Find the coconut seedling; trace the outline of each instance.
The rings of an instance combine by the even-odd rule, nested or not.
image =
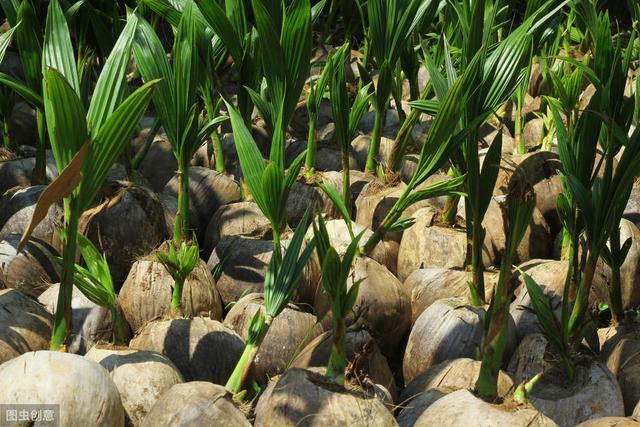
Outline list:
[[[174,280],[174,285],[172,293],[171,306],[172,310],[181,315],[186,315],[187,317],[191,315],[191,307],[185,307],[184,312],[181,303],[183,289],[189,275],[195,267],[199,259],[199,252],[197,244],[189,242],[189,243],[182,241],[178,250],[177,250],[170,244],[166,253],[159,251],[156,254],[157,258],[164,266]]]
[[[272,256],[267,271],[264,282],[264,309],[258,310],[249,323],[245,339],[245,349],[226,385],[227,389],[236,394],[242,391],[259,348],[274,319],[286,308],[297,287],[299,279],[315,247],[315,238],[308,242],[303,249],[304,238],[309,222],[309,212],[307,211],[296,229],[283,257]]]
[[[368,36],[368,46],[378,69],[378,77],[373,98],[374,114],[374,125],[367,157],[365,171],[372,174],[376,173],[378,167],[380,143],[384,128],[387,107],[392,93],[393,81],[393,74],[397,69],[399,60],[407,43],[411,43],[411,34],[422,19],[429,20],[434,16],[438,2],[429,0],[411,0],[407,2],[395,0],[370,0],[367,5],[369,22]],[[361,73],[367,80],[371,80],[365,70],[365,65],[360,67]],[[401,110],[401,105],[397,105],[397,109]]]
[[[502,256],[499,276],[494,295],[485,317],[485,332],[481,349],[482,361],[479,375],[476,384],[476,390],[480,397],[489,401],[494,401],[498,396],[497,388],[499,371],[502,363],[507,340],[507,331],[510,317],[509,307],[513,297],[513,288],[511,284],[512,268],[517,249],[523,237],[530,222],[535,204],[535,197],[532,187],[524,179],[514,180],[508,192],[502,211],[504,219],[506,240],[505,250]]]
[[[71,301],[74,278],[78,221],[81,213],[89,207],[100,190],[107,173],[128,142],[148,104],[156,81],[149,82],[127,97],[125,75],[137,22],[132,18],[123,30],[106,62],[98,79],[87,112],[80,101],[79,83],[74,53],[65,17],[57,0],[52,0],[49,5],[43,51],[44,79],[43,83],[44,105],[48,132],[54,156],[60,175],[42,194],[35,209],[33,217],[23,236],[21,243],[25,242],[35,226],[44,216],[52,203],[64,197],[64,232],[62,260],[62,274],[51,344],[53,350],[59,349],[64,343],[71,328]]]
[[[347,365],[346,348],[346,328],[345,319],[352,309],[356,301],[360,284],[364,279],[357,281],[348,288],[347,284],[352,268],[353,261],[358,254],[358,243],[365,231],[364,230],[352,239],[342,259],[337,252],[331,245],[329,235],[322,215],[318,215],[317,223],[313,221],[313,230],[315,238],[317,253],[321,267],[321,284],[328,298],[332,315],[332,339],[331,352],[326,371],[326,376],[339,385],[344,387],[345,375],[345,369]]]

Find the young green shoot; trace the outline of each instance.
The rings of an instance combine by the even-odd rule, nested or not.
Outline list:
[[[171,307],[175,314],[190,317],[192,308],[187,304],[186,308],[182,306],[182,299],[183,289],[191,272],[193,271],[199,259],[199,251],[197,243],[193,242],[188,242],[181,241],[179,248],[174,247],[175,242],[169,242],[167,252],[157,251],[156,255],[158,259],[169,273],[174,280],[174,285],[172,293]]]

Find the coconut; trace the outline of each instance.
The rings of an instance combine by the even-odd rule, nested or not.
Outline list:
[[[611,416],[624,416],[624,403],[620,388],[614,376],[605,365],[597,361],[585,361],[575,364],[574,381],[569,381],[559,365],[558,357],[549,357],[551,348],[546,338],[540,334],[531,334],[523,340],[512,357],[508,370],[516,384],[527,381],[540,372],[544,373],[533,389],[530,395],[531,404],[537,409],[553,420],[560,426],[572,426],[588,420]]]
[[[633,185],[631,193],[626,205],[624,212],[623,217],[633,222],[637,225],[640,224],[640,181],[635,181]]]
[[[413,324],[421,313],[439,299],[457,297],[463,300],[469,300],[470,296],[469,284],[470,277],[470,273],[465,271],[435,268],[427,268],[414,271],[405,281],[403,285],[407,293],[411,296],[412,319]],[[495,286],[497,282],[499,274],[495,272],[484,271],[484,276],[486,301],[491,300]]]
[[[365,256],[354,259],[352,272],[349,276],[347,288],[351,287],[353,283],[360,282],[358,295],[352,310],[353,314],[348,316],[345,320],[348,325],[356,321],[357,317],[362,317],[363,324],[376,340],[382,351],[387,357],[397,357],[397,350],[410,328],[411,317],[409,297],[404,290],[401,284],[390,271],[374,260]],[[328,330],[331,323],[330,305],[324,290],[319,286],[313,306],[319,318],[324,318],[323,323]]]
[[[636,427],[640,426],[640,423],[630,418],[620,417],[604,417],[600,418],[591,420],[580,423],[575,427]]]
[[[22,234],[28,225],[35,209],[36,203],[42,192],[46,186],[40,185],[31,187],[15,187],[4,194],[0,199],[0,240],[7,238],[9,234],[13,233]],[[48,211],[46,216],[32,231],[31,237],[40,239],[48,243],[52,243],[54,233],[60,225],[60,221],[63,215],[62,201],[58,203],[54,203]]]
[[[437,400],[450,393],[458,390],[473,389],[480,372],[481,362],[466,358],[448,360],[432,366],[424,372],[413,379],[403,390],[401,395],[402,409],[398,416],[398,421],[401,426],[413,426],[422,413]],[[498,397],[506,397],[513,389],[513,382],[505,372],[500,371],[498,378]]]
[[[166,228],[171,236],[172,235],[175,227],[175,222],[178,209],[178,201],[176,197],[163,193],[158,193],[157,195],[162,204]],[[202,229],[203,225],[200,224],[197,213],[191,205],[189,211],[189,230],[193,231]]]
[[[195,381],[182,384],[177,384],[170,388],[153,406],[141,425],[145,427],[196,426],[207,426],[251,427],[251,425],[244,415],[233,403],[231,394],[222,386],[205,382]]]
[[[159,318],[166,318],[174,315],[171,305],[171,298],[175,281],[162,263],[155,258],[155,253],[145,258],[135,262],[120,292],[118,299],[126,319],[133,331],[137,331],[149,321]],[[182,294],[181,307],[185,315],[200,316],[206,316],[218,320],[222,320],[223,307],[212,276],[203,260],[198,260],[195,267],[186,280]]]
[[[25,187],[30,185],[32,172],[35,166],[35,157],[29,157],[25,158],[5,161],[0,161],[0,194],[4,194],[8,190],[17,186]],[[56,178],[58,174],[55,166],[55,162],[50,151],[47,151],[46,168],[46,179],[51,180]]]
[[[72,322],[73,328],[67,342],[67,351],[79,354],[84,354],[97,343],[100,341],[111,341],[114,336],[114,331],[111,312],[108,308],[97,305],[88,299],[75,285],[73,289],[71,305],[72,309]],[[60,284],[56,283],[41,294],[38,300],[50,313],[55,314]],[[131,333],[128,325],[124,322],[123,326],[125,335],[123,338],[126,340],[130,339]],[[118,304],[117,309],[122,316],[122,311]]]
[[[14,288],[35,299],[53,283],[60,281],[60,269],[54,259],[58,254],[54,248],[42,240],[30,238],[21,253],[17,253],[17,248],[22,236],[14,233],[9,235],[6,239],[0,241],[0,288]]]
[[[481,344],[484,332],[484,321],[485,311],[481,308],[474,307],[457,298],[449,298],[436,301],[418,317],[411,331],[405,351],[403,363],[403,372],[406,383],[410,381],[430,367],[445,360],[468,357],[473,357]],[[505,356],[510,354],[510,350],[515,346],[515,335],[513,328],[509,328]]]
[[[158,352],[169,358],[177,366],[186,381],[196,380],[209,381],[220,384],[226,383],[242,353],[244,348],[244,342],[236,333],[219,322],[205,317],[197,317],[193,319],[182,319],[155,321],[146,324],[135,338],[130,342],[130,348]]]
[[[39,304],[14,289],[0,289],[0,364],[27,352],[48,349],[54,317]]]
[[[640,275],[640,231],[636,225],[630,221],[623,218],[620,222],[620,241],[622,245],[627,239],[631,239],[631,246],[623,263],[620,268],[620,276],[621,294],[623,305],[625,311],[634,309],[640,305],[640,287],[636,286],[638,276]]]
[[[208,224],[212,215],[220,206],[234,202],[240,201],[240,188],[237,182],[225,175],[214,170],[201,167],[191,167],[189,170],[189,202],[196,214],[198,224],[204,225]],[[167,183],[163,191],[166,194],[176,197],[178,196],[178,177],[176,175]],[[202,237],[204,230],[196,230],[200,241],[203,241]]]
[[[140,351],[108,346],[96,345],[85,355],[86,359],[98,363],[110,372],[112,379],[120,394],[121,401],[125,411],[127,425],[140,426],[142,422],[153,406],[173,385],[183,383],[182,376],[170,360],[160,354],[154,352]]]
[[[73,427],[96,426],[124,426],[124,411],[118,390],[107,370],[96,363],[74,354],[48,351],[28,352],[0,365],[0,401],[5,405],[58,405],[54,410],[60,411],[54,414],[57,425]]]
[[[160,192],[171,179],[178,168],[177,163],[172,151],[170,142],[165,139],[157,138],[151,145],[148,151],[139,166],[138,171],[143,174],[152,185],[152,189],[156,192]]]
[[[392,401],[396,401],[397,389],[394,378],[386,358],[381,353],[379,347],[369,333],[363,330],[357,331],[347,331],[345,336],[346,356],[349,363],[347,370],[347,377],[353,377],[357,380],[364,376],[376,384],[380,384],[389,391]],[[291,367],[303,368],[320,367],[326,367],[329,360],[332,348],[333,333],[329,331],[322,334],[309,342],[291,363]]]
[[[606,359],[606,363],[607,367],[617,379],[620,386],[624,402],[625,410],[625,414],[629,415],[633,412],[634,408],[640,399],[640,340],[628,338],[622,338],[615,346]]]
[[[206,254],[210,254],[222,237],[236,235],[240,236],[261,237],[270,231],[270,222],[259,209],[256,203],[250,202],[239,202],[221,206],[210,220],[206,229],[203,250]]]
[[[397,424],[391,413],[380,399],[361,390],[351,390],[343,388],[331,382],[320,374],[307,370],[294,368],[285,372],[278,380],[271,383],[260,397],[255,411],[256,415],[255,427],[268,426],[392,426]]]
[[[286,369],[297,349],[300,345],[308,340],[312,340],[323,332],[322,326],[318,323],[316,317],[312,314],[304,312],[298,307],[293,304],[289,304],[273,321],[256,355],[254,362],[255,378],[260,382],[266,382],[269,377],[282,373]],[[249,294],[235,303],[225,318],[224,325],[232,329],[240,336],[246,336],[249,324],[257,311],[262,309],[264,301],[262,294]]]
[[[524,427],[541,426],[555,426],[554,422],[541,413],[534,409],[526,406],[522,407],[510,402],[498,405],[489,403],[475,396],[469,390],[458,390],[439,399],[427,408],[415,422],[414,427],[430,426],[434,425],[491,427],[496,426],[520,426]]]
[[[124,281],[131,267],[135,260],[153,250],[168,237],[162,204],[156,195],[151,191],[143,187],[133,185],[125,181],[114,181],[113,195],[97,207],[84,213],[80,220],[80,227],[84,229],[84,233],[106,257],[117,290]]]
[[[220,275],[217,279],[216,285],[225,306],[237,301],[243,296],[249,293],[263,293],[264,280],[273,251],[273,242],[269,240],[260,240],[239,236],[224,236],[215,248],[208,260],[207,265],[210,270],[220,269]],[[302,274],[296,292],[291,300],[296,303],[311,303],[316,290],[318,274],[313,264],[309,263]],[[283,249],[288,242],[282,241]]]

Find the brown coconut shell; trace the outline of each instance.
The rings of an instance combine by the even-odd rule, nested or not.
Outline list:
[[[470,296],[470,292],[468,283],[470,279],[470,273],[465,271],[436,268],[427,268],[414,271],[405,281],[403,286],[411,298],[412,320],[413,324],[421,313],[439,299],[457,297],[463,300],[469,300]],[[487,301],[490,301],[493,296],[493,292],[499,276],[498,272],[492,272],[484,271],[485,289],[485,296]]]
[[[35,166],[35,157],[28,157],[17,159],[0,161],[0,194],[4,194],[8,190],[16,186],[27,187],[31,185],[31,178],[32,172]],[[58,175],[53,158],[50,151],[47,151],[46,166],[46,176],[48,180],[53,180]]]
[[[357,331],[347,331],[345,339],[346,343],[346,357],[351,367],[357,372],[352,372],[358,380],[364,375],[374,383],[383,385],[389,392],[394,402],[397,398],[397,387],[393,375],[386,358],[380,351],[379,347],[369,333],[363,330]],[[299,368],[326,367],[331,355],[333,332],[327,331],[309,342],[291,363],[291,367]]]
[[[164,217],[166,228],[172,237],[173,234],[178,207],[178,202],[177,198],[171,195],[163,193],[158,193],[157,195],[162,204]],[[194,233],[198,230],[201,230],[203,226],[199,221],[197,213],[192,206],[190,206],[189,213],[189,230]]]
[[[108,308],[97,305],[88,299],[76,286],[73,287],[71,304],[72,310],[72,330],[67,341],[67,351],[78,354],[84,354],[97,343],[101,341],[111,342],[114,337],[114,331],[111,312]],[[60,284],[56,283],[41,294],[38,300],[53,316],[56,312],[57,302]],[[123,318],[123,325],[125,336],[123,337],[127,342],[131,337],[131,332],[129,326]],[[117,309],[122,317],[123,316],[122,310],[117,303]]]
[[[128,276],[123,285],[118,297],[119,302],[125,317],[133,331],[137,331],[148,322],[157,319],[175,317],[179,313],[174,313],[171,307],[171,298],[175,281],[161,262],[156,259],[155,254],[151,255],[134,263]],[[182,294],[181,306],[184,315],[203,316],[218,320],[222,320],[223,308],[221,300],[210,272],[203,260],[198,260],[197,264],[186,280]]]
[[[543,371],[541,379],[537,382],[530,395],[530,402],[537,409],[553,420],[560,426],[573,426],[588,420],[611,416],[624,416],[624,403],[620,388],[614,376],[602,362],[588,360],[575,364],[574,381],[569,381],[559,365],[558,356],[554,356],[546,338],[540,334],[534,334],[526,337],[517,348],[510,361],[508,371],[517,385],[530,379],[535,375]]]
[[[409,297],[402,287],[402,285],[388,269],[374,260],[365,256],[355,258],[347,284],[348,289],[356,282],[360,281],[359,291],[350,316],[345,319],[348,325],[356,321],[357,317],[362,317],[363,323],[368,332],[375,338],[383,354],[390,358],[398,356],[397,350],[409,331],[411,319],[410,304]],[[319,286],[313,306],[318,317],[324,318],[323,322],[326,330],[330,329],[331,319],[330,306],[323,288]]]
[[[631,418],[619,417],[605,417],[586,421],[577,425],[576,427],[636,427],[640,426],[640,423],[636,421]]]
[[[158,353],[152,352],[132,350],[127,348],[119,348],[111,346],[98,345],[91,348],[84,357],[87,359],[98,363],[108,371],[120,394],[121,401],[125,411],[125,425],[140,426],[153,406],[173,385],[183,383],[182,376],[170,360]]]
[[[125,181],[115,181],[113,189],[113,196],[108,198],[95,208],[85,212],[80,220],[80,226],[84,233],[106,257],[117,290],[126,278],[134,262],[160,245],[168,236],[162,203],[153,192],[143,187],[132,185]]]
[[[551,427],[556,425],[553,421],[535,409],[526,406],[522,407],[512,403],[498,404],[491,404],[477,397],[467,390],[458,390],[439,399],[427,408],[415,422],[414,427],[447,425],[448,426],[475,426],[479,427],[512,426],[530,427],[539,426]]]
[[[626,415],[632,414],[636,405],[640,400],[640,342],[636,339],[622,338],[615,346],[606,359],[606,366],[618,380],[623,397]]]
[[[156,192],[162,191],[165,186],[173,177],[178,167],[177,162],[171,148],[171,144],[168,140],[161,138],[156,138],[149,148],[149,150],[139,166],[138,171],[152,184],[152,189]]]
[[[30,297],[36,298],[53,283],[60,281],[60,268],[52,257],[59,256],[54,248],[42,240],[32,238],[28,240],[22,252],[17,253],[17,248],[21,238],[20,234],[10,234],[7,238],[0,242],[0,288],[13,288]]]
[[[478,349],[481,345],[484,333],[484,324],[485,310],[472,306],[457,298],[449,298],[436,301],[419,316],[412,328],[405,351],[403,363],[403,371],[405,382],[408,383],[430,367],[445,360],[474,357]],[[509,356],[511,350],[515,345],[515,334],[510,327],[505,352],[505,357]]]
[[[118,390],[107,370],[96,363],[74,354],[49,351],[37,351],[24,354],[0,365],[0,401],[6,405],[38,404],[57,405],[56,421],[62,426],[76,427],[93,426],[124,426],[124,411]]]
[[[631,246],[627,255],[620,269],[620,279],[623,308],[625,310],[632,310],[640,305],[640,288],[637,284],[638,277],[640,276],[640,231],[636,225],[630,221],[623,218],[620,222],[620,242],[624,243],[627,239],[631,239]]]
[[[155,404],[145,418],[141,426],[146,427],[203,426],[251,427],[251,425],[244,415],[233,403],[231,394],[222,386],[200,381],[195,381],[182,384],[177,384],[170,388]]]
[[[270,377],[281,373],[286,369],[299,346],[319,336],[323,331],[322,326],[318,323],[315,315],[303,311],[293,304],[289,304],[273,321],[256,355],[254,362],[255,379],[262,383],[266,383]],[[233,330],[240,336],[246,336],[250,322],[254,316],[259,310],[263,312],[264,299],[262,294],[249,294],[234,304],[224,319],[224,325]]]
[[[197,317],[193,319],[186,319],[164,320],[147,323],[131,342],[130,347],[134,349],[158,352],[169,358],[180,371],[186,381],[198,380],[209,381],[219,384],[225,384],[232,372],[244,349],[244,342],[236,333],[219,322],[205,317]]]
[[[450,393],[460,390],[474,389],[480,370],[481,362],[466,358],[460,358],[443,362],[431,367],[411,381],[403,390],[401,396],[401,405],[402,409],[398,415],[398,423],[402,426],[413,426],[427,408],[439,399]],[[498,397],[505,397],[513,391],[513,382],[505,372],[500,371],[498,378]]]
[[[15,187],[4,193],[0,199],[0,240],[4,240],[10,234],[15,233],[21,235],[27,227],[35,209],[36,203],[42,192],[46,187],[42,185],[29,187]],[[63,214],[62,201],[52,204],[45,217],[32,231],[31,237],[40,239],[48,243],[52,243],[54,233],[60,225]]]
[[[206,229],[203,250],[206,254],[210,254],[222,237],[235,235],[261,238],[271,232],[271,226],[269,221],[260,210],[256,203],[250,202],[239,202],[221,206],[216,212],[209,222]]]
[[[239,236],[224,236],[212,252],[206,265],[212,271],[222,263],[221,273],[216,282],[216,287],[220,294],[224,306],[237,301],[243,296],[249,293],[263,293],[264,280],[273,251],[273,242],[269,240],[261,240]],[[309,263],[303,272],[292,300],[296,304],[311,303],[316,290],[318,274],[313,264]],[[282,244],[284,249],[289,241],[283,240]]]
[[[189,167],[189,202],[196,214],[197,218],[197,223],[206,226],[214,213],[220,206],[231,203],[240,201],[240,187],[236,181],[224,174],[219,173],[214,170],[201,167]],[[176,175],[168,182],[163,190],[164,193],[178,198],[178,177]],[[196,231],[200,241],[203,241],[202,236],[204,233],[204,229]]]
[[[287,371],[278,379],[269,385],[260,398],[255,411],[256,415],[255,426],[307,426],[393,426],[397,424],[391,413],[381,400],[360,390],[348,390],[331,382],[320,374],[307,370],[294,368]]]
[[[48,349],[54,317],[39,304],[21,293],[13,289],[0,289],[0,365],[5,362],[27,352]]]

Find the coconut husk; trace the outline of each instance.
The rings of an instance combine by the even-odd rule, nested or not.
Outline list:
[[[177,162],[171,148],[171,144],[168,140],[161,138],[156,138],[149,148],[149,150],[140,164],[138,170],[150,183],[154,192],[161,192],[165,186],[173,177],[178,167]]]
[[[98,364],[77,355],[62,352],[44,351],[26,353],[1,365],[0,366],[0,401],[6,405],[28,404],[33,405],[43,404],[52,405],[59,405],[55,420],[62,426],[76,427],[93,426],[124,426],[124,411],[118,390],[107,371]]]
[[[356,282],[360,281],[359,291],[351,313],[345,320],[348,326],[360,318],[368,332],[375,338],[383,354],[389,358],[398,357],[398,349],[410,329],[410,301],[401,284],[389,270],[374,260],[365,256],[355,258],[347,284],[348,289]],[[319,286],[313,306],[318,317],[323,319],[323,324],[328,331],[332,319],[328,300],[321,286]]]
[[[618,381],[623,397],[626,415],[632,414],[634,409],[640,398],[640,342],[636,339],[622,338],[615,346],[606,359],[606,365]]]
[[[206,382],[196,381],[175,385],[161,397],[151,409],[141,425],[145,427],[196,426],[213,426],[246,427],[252,426],[241,411],[234,405],[231,394],[224,387]]]
[[[453,359],[474,357],[478,349],[481,345],[484,333],[484,309],[469,305],[464,301],[457,298],[449,298],[436,301],[419,316],[412,328],[405,351],[403,363],[404,380],[408,383],[430,367],[443,361]],[[515,335],[510,327],[505,352],[505,358],[509,355],[511,350],[515,345]]]
[[[13,233],[0,242],[0,288],[13,288],[30,297],[36,298],[53,283],[60,281],[60,268],[53,258],[58,255],[55,249],[44,241],[34,238],[29,239],[22,252],[17,253],[17,248],[22,235]]]
[[[175,281],[161,262],[157,260],[155,253],[135,262],[119,294],[118,299],[126,319],[133,331],[137,331],[151,320],[175,317],[180,314],[174,312],[171,307],[171,298]],[[197,264],[188,277],[183,289],[181,302],[182,314],[189,316],[204,316],[218,320],[222,320],[223,308],[222,303],[211,274],[203,260],[198,260]]]
[[[620,417],[604,417],[587,421],[586,421],[577,425],[576,427],[636,427],[640,426],[640,423],[630,418]]]
[[[11,233],[22,234],[27,227],[35,209],[36,203],[45,186],[33,186],[31,187],[15,187],[7,191],[0,199],[0,240],[6,239]],[[40,239],[48,243],[52,243],[54,233],[61,224],[63,214],[62,201],[58,203],[54,203],[47,213],[46,217],[33,229],[31,237]]]
[[[553,420],[560,426],[573,426],[588,420],[611,416],[624,416],[624,404],[620,388],[614,376],[603,363],[586,358],[574,364],[574,381],[568,380],[561,367],[559,357],[554,354],[545,337],[540,334],[532,334],[523,340],[512,357],[508,370],[516,384],[527,381],[537,374],[543,372],[541,379],[537,382],[530,395],[530,402],[537,409]]]
[[[440,299],[456,297],[466,301],[470,299],[470,292],[468,283],[470,279],[470,273],[465,271],[436,268],[427,268],[414,271],[405,281],[403,286],[411,298],[412,320],[413,324],[421,313],[435,302]],[[485,291],[485,296],[487,301],[491,300],[493,296],[494,288],[497,282],[499,274],[496,272],[484,271]]]
[[[348,389],[338,386],[322,375],[308,370],[294,368],[287,371],[280,377],[269,385],[260,398],[255,411],[256,415],[255,426],[307,426],[393,426],[397,424],[391,413],[380,399],[362,390]]]
[[[364,330],[357,331],[347,331],[345,339],[346,343],[346,355],[350,370],[349,374],[354,382],[361,382],[364,377],[376,384],[380,384],[390,392],[392,402],[397,400],[397,387],[392,373],[386,358],[381,353],[379,347],[369,333]],[[333,335],[331,331],[327,331],[309,342],[295,357],[291,363],[291,367],[301,368],[322,367],[326,366],[330,358]]]
[[[254,366],[256,380],[262,383],[266,383],[270,377],[281,373],[286,369],[297,349],[306,342],[311,341],[322,333],[323,329],[313,314],[304,312],[298,307],[293,304],[289,304],[273,321],[255,357]],[[263,310],[264,299],[262,294],[249,294],[234,304],[226,316],[224,322],[225,326],[232,329],[240,336],[246,336],[249,325],[253,317],[258,310]]]
[[[111,313],[109,309],[98,305],[89,300],[76,286],[73,287],[71,304],[72,310],[72,330],[67,341],[67,351],[73,353],[80,354],[84,354],[97,343],[101,341],[112,341],[114,337],[114,333]],[[39,296],[38,300],[53,316],[56,311],[58,295],[60,284],[56,283],[49,288]],[[125,335],[123,338],[127,341],[131,338],[131,332],[128,324],[124,322],[123,326]],[[122,310],[116,302],[118,312],[123,315]]]
[[[140,426],[153,406],[173,385],[182,383],[183,379],[177,368],[172,364],[170,360],[158,353],[152,352],[115,348],[111,346],[98,345],[91,348],[84,357],[87,359],[98,363],[108,371],[120,394],[121,401],[125,411],[125,425]]]
[[[0,335],[0,365],[5,362],[27,352],[48,349],[54,317],[39,304],[14,289],[0,289]]]
[[[130,347],[134,349],[158,352],[170,359],[179,370],[186,381],[198,380],[209,381],[219,384],[225,384],[232,372],[244,349],[244,342],[236,333],[219,322],[205,317],[197,317],[193,319],[186,319],[164,320],[147,323],[131,342]]]
[[[221,206],[216,212],[209,223],[206,229],[203,250],[205,254],[210,254],[222,237],[235,235],[262,238],[271,233],[271,226],[269,221],[260,210],[255,202],[239,202]]]
[[[540,412],[528,406],[519,406],[509,402],[501,404],[491,404],[477,397],[467,390],[458,390],[439,399],[427,408],[420,416],[412,426],[416,427],[445,425],[450,426],[475,426],[479,427],[512,426],[532,427],[537,426],[556,426],[554,422]]]

